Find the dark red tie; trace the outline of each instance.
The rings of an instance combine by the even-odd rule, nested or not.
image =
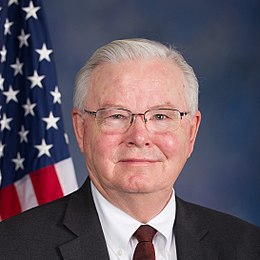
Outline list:
[[[148,225],[141,225],[136,231],[133,236],[137,238],[138,242],[134,253],[133,260],[146,260],[144,259],[151,260],[155,260],[155,253],[154,248],[152,242],[153,238],[157,231],[152,227]]]

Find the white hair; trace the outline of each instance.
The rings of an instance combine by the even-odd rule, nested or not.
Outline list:
[[[75,82],[74,101],[74,107],[83,110],[87,97],[88,87],[90,83],[92,73],[95,68],[101,64],[132,60],[152,58],[157,58],[168,59],[172,61],[180,68],[184,75],[188,86],[185,89],[186,101],[188,105],[188,108],[191,113],[195,113],[198,109],[198,89],[199,87],[197,78],[192,67],[188,64],[180,53],[172,46],[168,47],[158,42],[145,39],[127,39],[123,40],[116,40],[97,49],[84,66],[80,70],[77,75]]]

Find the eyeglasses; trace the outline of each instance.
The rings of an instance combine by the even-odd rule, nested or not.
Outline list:
[[[139,113],[133,114],[130,110],[122,108],[101,108],[96,111],[90,111],[84,108],[84,112],[85,112],[95,117],[98,125],[103,132],[109,134],[118,134],[126,132],[132,124],[137,116],[142,116],[145,124],[148,131],[154,133],[164,133],[170,131],[174,131],[178,129],[180,125],[182,118],[190,112],[181,112],[177,109],[165,108],[161,108],[148,110],[143,113]]]

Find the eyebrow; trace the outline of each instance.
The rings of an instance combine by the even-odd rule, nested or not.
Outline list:
[[[165,103],[161,103],[163,104],[153,106],[148,109],[151,109],[166,108],[176,108],[176,106],[174,106],[171,102],[167,102]]]
[[[101,106],[99,107],[102,108],[111,108],[111,107],[115,108],[126,109],[126,107],[122,105],[110,103],[106,103]]]
[[[176,108],[176,106],[175,106],[170,102],[166,102],[164,103],[152,106],[147,108],[147,110],[153,109],[164,108]],[[120,104],[110,103],[106,103],[103,105],[99,107],[102,108],[109,108],[111,107],[121,109],[126,109],[130,110],[132,108],[128,108],[125,106]]]

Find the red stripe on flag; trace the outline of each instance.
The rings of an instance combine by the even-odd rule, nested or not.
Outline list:
[[[30,174],[30,176],[39,205],[45,203],[46,203],[59,198],[63,196],[63,192],[58,179],[55,169],[53,165],[51,165],[44,168],[38,170]]]
[[[18,196],[14,185],[12,184],[2,189],[0,189],[0,219],[3,220],[15,215],[21,213],[21,208]]]

